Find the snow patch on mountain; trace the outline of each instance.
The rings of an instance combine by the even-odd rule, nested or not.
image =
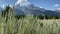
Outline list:
[[[30,2],[27,0],[18,0],[15,4],[15,5],[26,6],[30,5]]]

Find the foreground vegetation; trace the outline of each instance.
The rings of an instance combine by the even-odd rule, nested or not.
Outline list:
[[[23,18],[20,19],[15,17],[14,14],[14,13],[13,9],[10,9],[9,7],[5,9],[6,10],[3,10],[7,12],[2,12],[2,14],[0,14],[0,34],[60,34],[60,22],[59,24],[60,20],[60,19],[58,20],[53,19],[49,20],[44,19],[42,20],[41,20],[37,17],[34,18],[33,15],[28,15]],[[9,11],[9,12],[8,13],[8,11]]]

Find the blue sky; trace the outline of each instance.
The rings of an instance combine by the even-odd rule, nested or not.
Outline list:
[[[47,9],[51,10],[52,9],[60,8],[60,0],[28,0],[28,2],[29,2],[35,5],[35,6]],[[0,7],[2,7],[8,4],[13,5],[19,0],[0,0]]]

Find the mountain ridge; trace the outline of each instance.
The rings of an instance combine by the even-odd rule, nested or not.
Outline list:
[[[24,14],[24,15],[27,15],[27,14],[32,14],[32,15],[42,15],[43,13],[44,15],[60,15],[60,12],[57,12],[57,11],[47,10],[43,8],[39,8],[39,7],[34,6],[33,4],[30,5],[26,7],[26,6],[20,6],[18,4],[15,9],[16,12],[21,13],[22,16]],[[17,11],[16,9],[18,9]],[[19,10],[19,11],[18,11]],[[22,13],[21,13],[22,12]]]

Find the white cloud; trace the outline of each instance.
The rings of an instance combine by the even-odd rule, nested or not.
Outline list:
[[[57,10],[60,10],[60,8],[57,8]]]
[[[8,6],[12,7],[14,6],[10,5]]]
[[[25,5],[29,5],[31,4],[27,1],[29,0],[19,0],[14,4],[17,5],[24,6]]]
[[[54,4],[56,5],[52,5],[56,7],[60,6],[59,4]]]
[[[3,8],[6,6],[3,4],[2,7]]]

